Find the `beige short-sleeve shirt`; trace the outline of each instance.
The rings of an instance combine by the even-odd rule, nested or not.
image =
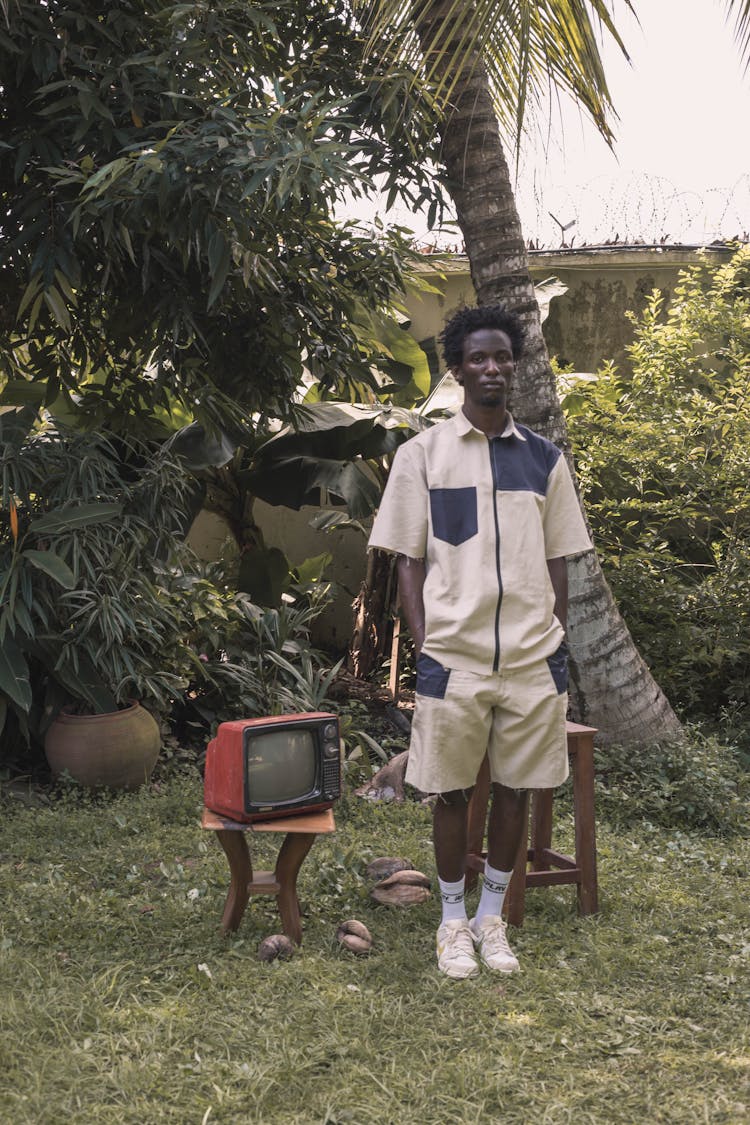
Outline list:
[[[490,439],[460,412],[414,437],[397,450],[368,546],[426,561],[424,652],[448,667],[479,673],[520,669],[553,654],[563,639],[563,629],[554,614],[554,595],[546,560],[581,553],[592,547],[564,457],[555,445],[509,417],[503,435]]]

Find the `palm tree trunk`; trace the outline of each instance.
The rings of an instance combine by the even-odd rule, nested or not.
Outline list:
[[[442,130],[442,159],[470,263],[472,279],[479,304],[503,303],[521,315],[526,331],[526,354],[519,366],[511,405],[516,417],[557,444],[572,463],[565,424],[543,335],[512,185],[484,70],[478,58],[473,66],[464,70],[453,90],[451,111]],[[678,731],[681,725],[640,655],[616,607],[596,557],[591,553],[569,561],[570,600],[569,621],[571,656],[571,705],[575,719],[598,728],[609,742],[650,742]],[[439,19],[440,1],[430,7]]]

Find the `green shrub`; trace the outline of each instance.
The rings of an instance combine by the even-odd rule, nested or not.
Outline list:
[[[309,627],[330,602],[330,585],[316,582],[305,586],[291,586],[279,608],[258,607],[245,594],[237,593],[225,599],[220,629],[214,620],[204,625],[199,654],[205,674],[190,687],[184,707],[182,720],[188,722],[191,714],[210,727],[221,721],[245,717],[322,709],[328,687],[339,666],[330,667],[330,663],[310,642]]]
[[[747,778],[741,768],[734,748],[722,745],[713,737],[705,735],[695,728],[688,727],[680,738],[650,745],[639,752],[614,745],[596,749],[597,813],[614,824],[624,825],[639,821],[647,821],[666,828],[694,829],[714,834],[746,833],[750,828],[747,800]]]
[[[666,317],[661,296],[655,293],[639,321],[631,351],[633,376],[621,375],[610,365],[593,378],[561,381],[568,386],[564,399],[582,493],[605,574],[637,644],[671,700],[687,717],[715,722],[726,708],[750,705],[750,248],[743,248],[716,272],[703,265],[682,274]]]
[[[3,491],[0,524],[0,601],[2,605],[0,699],[9,707],[26,738],[39,737],[60,706],[71,704],[93,711],[109,711],[134,697],[163,712],[201,666],[191,641],[195,627],[194,602],[206,594],[185,576],[197,563],[182,539],[189,516],[190,485],[181,463],[166,447],[97,433],[73,433],[47,426],[18,441],[6,441],[2,451]]]
[[[310,646],[308,628],[329,601],[328,587],[318,581],[291,588],[280,609],[261,609],[232,587],[220,567],[203,567],[183,539],[191,520],[192,485],[180,459],[167,447],[103,434],[67,432],[50,426],[5,442],[2,449],[3,491],[0,515],[0,731],[3,735],[3,762],[19,758],[29,746],[39,747],[48,725],[63,705],[92,712],[113,710],[133,697],[165,719],[194,710],[203,724],[247,714],[318,709],[328,683],[323,660]]]

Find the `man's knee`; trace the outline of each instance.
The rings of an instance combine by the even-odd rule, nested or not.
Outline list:
[[[526,800],[529,790],[525,788],[516,789],[510,788],[494,781],[492,784],[492,793],[493,801],[497,801],[501,803],[520,806],[524,804]]]
[[[453,807],[467,805],[473,792],[473,786],[465,789],[458,789],[437,794],[437,801],[442,804]]]

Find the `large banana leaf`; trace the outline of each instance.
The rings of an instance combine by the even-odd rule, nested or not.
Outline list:
[[[202,423],[193,422],[180,429],[171,440],[171,446],[185,461],[190,470],[196,472],[211,467],[221,467],[232,459],[236,446],[225,432],[217,430],[210,433]]]
[[[391,453],[410,435],[409,431],[383,427],[376,419],[361,417],[353,419],[344,419],[343,424],[301,431],[289,431],[271,440],[258,451],[255,462],[260,465],[267,465],[294,455],[332,459],[377,458]]]
[[[397,406],[324,401],[315,403],[306,403],[297,407],[294,428],[287,426],[265,442],[263,447],[280,441],[296,433],[307,433],[337,429],[341,427],[349,428],[366,419],[373,426],[386,430],[407,430],[406,437],[426,427],[428,423],[416,411]]]
[[[377,478],[365,463],[390,454],[415,431],[425,427],[425,421],[411,411],[390,407],[372,407],[324,402],[306,405],[300,417],[298,430],[286,429],[272,438],[258,450],[251,466],[238,474],[243,485],[254,495],[271,504],[282,505],[297,509],[306,504],[316,505],[345,504],[350,518],[364,519],[378,506],[381,490]]]
[[[381,387],[377,393],[382,397],[389,396],[391,402],[399,406],[407,406],[420,402],[429,394],[431,378],[427,355],[418,342],[394,316],[360,306],[357,321],[354,325],[356,332],[365,345],[384,353],[387,359],[381,366],[392,382],[391,386]]]
[[[362,519],[372,513],[379,503],[381,488],[362,461],[335,460],[318,457],[293,456],[275,460],[272,465],[249,471],[244,477],[244,482],[252,494],[270,504],[298,509],[304,505],[324,505],[344,503],[351,518]]]
[[[412,411],[397,407],[327,402],[318,402],[298,407],[295,430],[288,426],[259,444],[255,435],[236,473],[237,483],[251,494],[271,504],[298,509],[304,505],[345,504],[350,517],[358,520],[370,515],[379,502],[381,488],[364,462],[382,458],[394,452],[398,445],[429,424],[424,418]],[[224,465],[228,459],[226,439],[205,434],[201,427],[190,426],[176,436],[177,443],[193,468]]]

